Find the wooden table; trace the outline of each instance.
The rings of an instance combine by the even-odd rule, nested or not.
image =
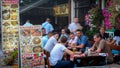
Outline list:
[[[81,57],[75,57],[74,60],[75,64],[76,63],[78,67],[81,66],[97,66],[99,62],[106,60],[105,59],[105,57],[103,56],[83,56]],[[80,63],[76,61],[79,60],[80,60]]]

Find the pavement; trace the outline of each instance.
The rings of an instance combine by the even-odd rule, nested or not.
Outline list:
[[[92,66],[80,67],[74,67],[77,68],[120,68],[120,65],[113,63],[113,64],[102,66]],[[0,68],[13,68],[13,66],[1,66]]]
[[[120,68],[120,65],[116,64],[109,64],[111,65],[99,66],[94,66],[82,67],[75,67],[78,68]]]

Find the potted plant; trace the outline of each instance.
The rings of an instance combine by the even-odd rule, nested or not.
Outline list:
[[[14,60],[18,58],[18,49],[16,47],[13,51],[7,52],[4,53],[4,59],[3,60],[5,65],[13,65],[14,64]]]

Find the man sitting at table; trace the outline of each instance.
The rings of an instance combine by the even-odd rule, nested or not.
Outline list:
[[[62,60],[64,52],[68,53],[69,55],[73,55],[73,52],[69,50],[65,47],[67,40],[68,39],[64,36],[62,36],[60,40],[61,42],[55,45],[50,54],[50,59],[49,57],[50,65],[53,66],[55,67],[53,68],[73,68],[74,64],[70,61]]]
[[[45,46],[44,45],[44,50],[50,52],[51,52],[51,51],[57,42],[57,40],[59,36],[60,35],[56,32],[54,32],[52,37],[49,38]]]
[[[94,35],[94,39],[95,43],[94,42],[93,46],[89,49],[95,53],[108,53],[107,59],[107,63],[112,63],[113,62],[113,58],[110,47],[107,45],[104,39],[102,39],[102,35],[101,37],[100,33],[98,33]],[[103,63],[102,62],[102,64],[103,64]]]
[[[68,42],[68,47],[69,49],[73,48],[76,44],[77,40],[77,35],[76,37],[74,33],[70,33],[69,38],[70,36],[70,40]]]
[[[91,46],[86,36],[84,36],[81,30],[77,29],[76,32],[77,39],[77,43],[76,44],[78,45],[75,46],[76,48],[82,50],[80,51],[84,52],[86,47],[91,47]]]

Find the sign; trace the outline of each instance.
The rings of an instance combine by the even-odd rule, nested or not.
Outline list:
[[[55,6],[53,7],[54,15],[55,16],[65,16],[69,14],[69,5],[67,4],[60,4],[62,5]]]
[[[5,63],[6,64],[12,64],[11,62],[16,63],[18,63],[18,56],[17,58],[18,52],[19,38],[19,1],[17,0],[2,0],[1,3],[1,25],[2,33],[1,31],[2,37],[2,49],[4,53],[7,57],[6,56],[4,60],[6,60]],[[12,61],[10,62],[8,60],[8,59]]]
[[[19,39],[18,41],[19,35],[19,9],[18,0],[2,0],[2,19],[1,17],[2,21],[1,23],[2,27],[1,25],[2,29],[2,46],[4,51],[9,50],[7,51],[11,50],[14,50],[14,48],[18,48],[18,43]]]
[[[44,59],[43,54],[44,56],[43,50],[41,46],[41,37],[42,37],[41,33],[41,29],[40,25],[35,25],[33,26],[21,26],[20,29],[20,36],[21,34],[20,39],[20,46],[21,50],[20,48],[21,52],[21,64],[22,66],[20,67],[25,68],[37,68],[44,67],[42,68],[46,67],[44,65]]]

